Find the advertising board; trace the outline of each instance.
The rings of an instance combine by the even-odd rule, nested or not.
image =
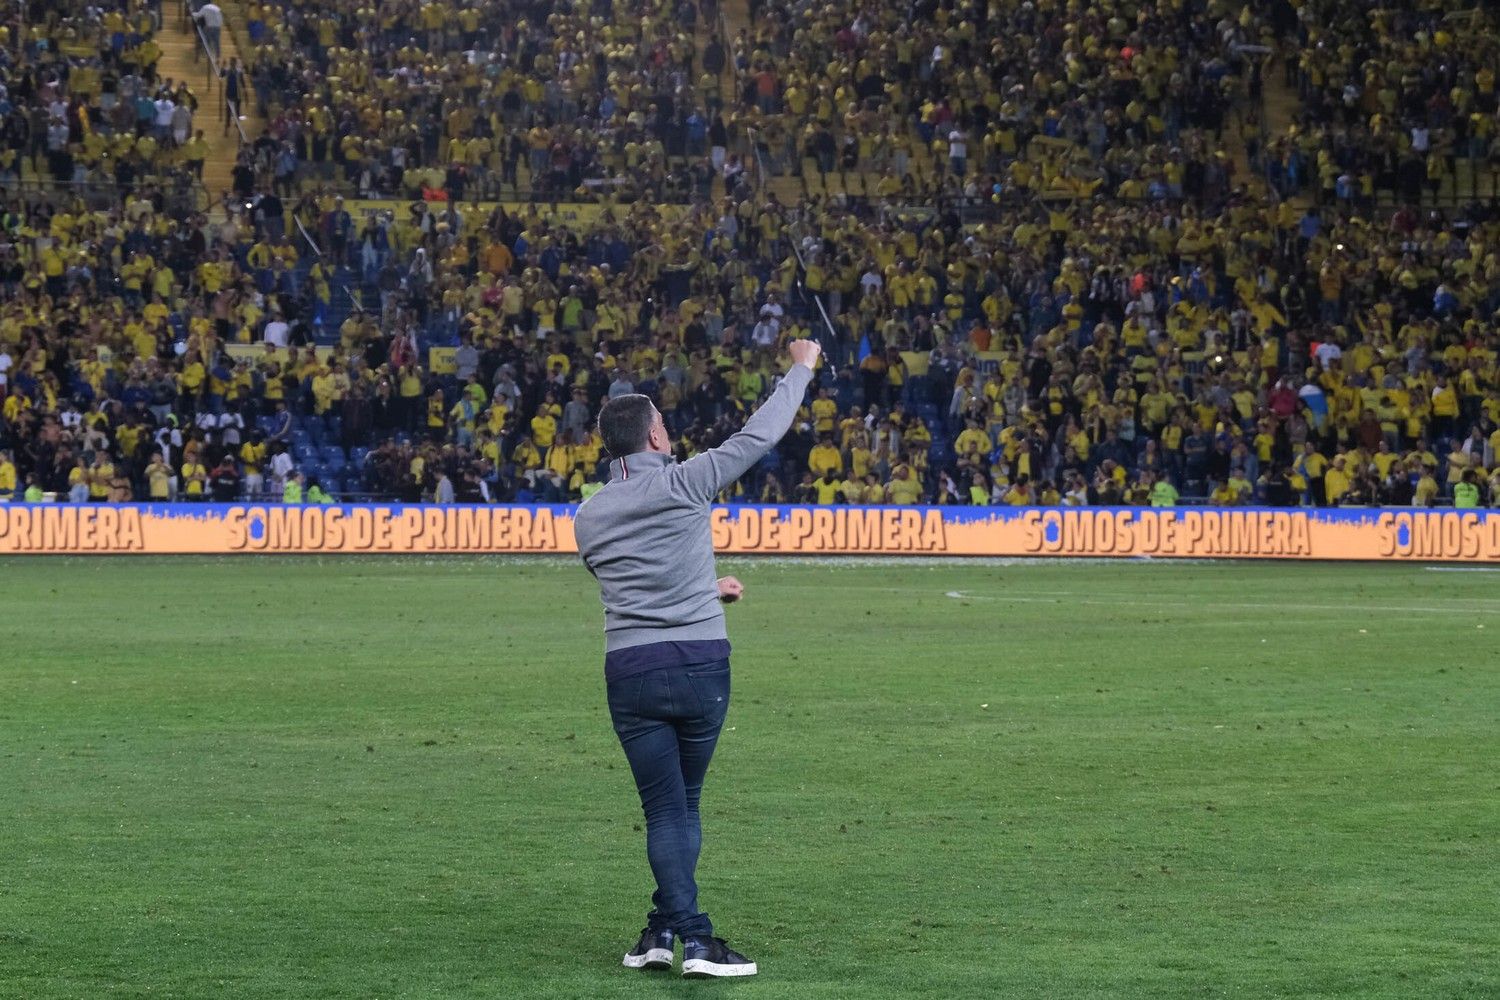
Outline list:
[[[1404,509],[872,507],[830,507],[735,505],[714,508],[711,518],[712,543],[723,554],[1223,558],[1500,562],[1500,511]],[[460,553],[576,553],[572,505],[486,505],[84,504],[0,504],[0,554]]]

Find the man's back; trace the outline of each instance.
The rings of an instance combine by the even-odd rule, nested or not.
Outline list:
[[[807,366],[794,365],[777,389],[739,432],[718,447],[678,465],[670,454],[642,450],[611,462],[611,481],[578,508],[574,530],[584,563],[599,581],[606,614],[607,676],[620,676],[662,659],[643,649],[644,659],[620,651],[656,644],[715,644],[715,655],[727,655],[727,637],[717,596],[709,512],[715,498],[770,450],[785,433],[797,411],[812,374]],[[690,662],[690,648],[665,650],[667,662]]]
[[[723,612],[717,599],[710,527],[711,501],[682,481],[686,465],[677,465],[669,455],[641,453],[619,462],[612,463],[614,478],[579,508],[574,528],[585,564],[600,582],[606,606],[606,625],[610,648],[682,638],[724,638]]]

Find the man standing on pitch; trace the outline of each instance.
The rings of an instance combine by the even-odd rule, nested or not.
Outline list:
[[[574,530],[584,563],[599,582],[605,611],[607,694],[612,720],[633,772],[646,818],[647,853],[657,886],[646,927],[623,963],[634,968],[671,969],[675,939],[682,938],[684,977],[754,976],[757,965],[715,937],[709,917],[698,909],[695,871],[701,845],[698,798],[727,711],[730,687],[729,646],[721,604],[739,599],[743,587],[732,576],[716,579],[710,529],[710,507],[716,497],[762,458],[786,434],[802,401],[821,350],[816,341],[796,339],[787,348],[794,363],[777,388],[740,431],[718,447],[679,464],[672,459],[670,434],[648,396],[626,393],[604,404],[597,421],[604,446],[613,457],[610,481],[578,509]]]

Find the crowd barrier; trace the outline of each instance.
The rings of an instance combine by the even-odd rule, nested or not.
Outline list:
[[[833,555],[1240,558],[1500,562],[1500,510],[1184,508],[831,507],[738,505],[715,507],[710,518],[715,549],[736,554]],[[393,553],[397,554],[576,553],[572,505],[297,505],[247,504],[0,504],[0,554],[82,554]]]

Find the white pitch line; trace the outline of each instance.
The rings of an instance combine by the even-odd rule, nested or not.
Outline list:
[[[1351,605],[1303,604],[1285,604],[1246,602],[1174,602],[1131,600],[1104,600],[1072,595],[1028,596],[979,596],[957,591],[951,591],[944,594],[950,598],[972,601],[977,600],[1007,603],[1067,603],[1090,606],[1101,606],[1202,609],[1209,610],[1272,610],[1284,613],[1302,611],[1350,611]],[[1488,609],[1465,607],[1386,606],[1359,605],[1359,611],[1470,615]]]
[[[1110,594],[1099,595],[1097,591],[1059,590],[1038,590],[1026,589],[1026,595],[1035,597],[1115,596]],[[1491,607],[1500,612],[1500,599],[1476,597],[1455,597],[1444,599],[1456,603],[1467,603]],[[1313,605],[1301,604],[1300,607],[1320,607],[1330,610],[1344,610],[1348,605]],[[1404,605],[1390,605],[1382,608],[1386,610],[1422,610]],[[1271,608],[1283,607],[1283,604],[1269,604],[1253,605],[1248,603],[1241,606],[1257,606]],[[1381,610],[1381,606],[1368,606],[1374,610]],[[1471,610],[1484,610],[1481,606]]]
[[[1174,602],[1131,600],[1103,600],[1066,592],[1054,592],[1038,595],[976,595],[966,591],[945,591],[944,596],[955,600],[1012,603],[1068,603],[1091,606],[1103,606],[1205,609],[1299,611],[1350,611],[1349,605],[1305,604],[1282,604],[1251,602]],[[1487,609],[1466,607],[1384,606],[1361,605],[1360,610],[1375,612],[1396,612],[1470,615]],[[889,592],[909,592],[906,588],[862,588]]]
[[[1159,608],[1163,607],[1216,609],[1270,610],[1283,612],[1306,611],[1341,611],[1394,612],[1472,615],[1477,612],[1500,611],[1500,601],[1476,598],[1454,599],[1458,601],[1482,602],[1482,606],[1456,606],[1370,605],[1243,602],[1168,602],[1125,599],[1115,600],[1100,599],[1082,591],[1030,591],[1025,595],[977,595],[970,591],[943,591],[945,597],[956,600],[1025,603],[1069,603],[1094,606],[1148,607]],[[884,586],[866,587],[841,583],[839,588],[873,592],[911,594],[913,588]],[[827,586],[779,582],[773,585],[778,590],[826,590]]]
[[[1425,566],[1425,570],[1431,572],[1466,573],[1493,573],[1500,572],[1500,567],[1462,567],[1440,566]]]

